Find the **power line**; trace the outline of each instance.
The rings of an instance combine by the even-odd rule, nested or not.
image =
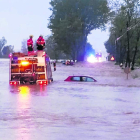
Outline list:
[[[131,27],[131,26],[127,28],[127,29],[124,34],[119,37],[115,40],[115,44],[116,42],[116,41],[120,40],[126,33],[132,29],[134,29],[140,22],[140,20],[137,24]]]

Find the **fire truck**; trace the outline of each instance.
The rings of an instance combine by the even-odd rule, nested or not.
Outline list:
[[[96,52],[96,58],[101,58],[102,57],[102,53],[98,52],[97,54]]]
[[[102,59],[102,54],[103,53],[99,52],[97,53],[96,54],[96,58],[98,62],[99,60],[99,63]]]
[[[13,53],[9,55],[10,59],[9,75],[9,79],[10,85],[30,84],[32,84],[47,85],[53,81],[52,74],[50,59],[48,55],[43,51],[38,51],[30,53],[27,55],[23,53],[17,52],[19,53]]]

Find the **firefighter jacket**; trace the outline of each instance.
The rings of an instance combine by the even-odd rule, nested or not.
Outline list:
[[[43,37],[39,37],[36,43],[37,45],[38,47],[38,45],[45,46],[45,39],[44,41]]]
[[[27,42],[27,46],[32,46],[33,48],[33,40],[32,39],[28,39]]]

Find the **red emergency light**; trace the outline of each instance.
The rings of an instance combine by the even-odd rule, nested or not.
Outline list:
[[[12,54],[9,54],[10,59],[12,56]]]
[[[38,81],[39,85],[47,85],[48,83],[48,81],[39,81],[39,83]]]
[[[10,81],[10,85],[18,85],[20,83],[17,81]]]

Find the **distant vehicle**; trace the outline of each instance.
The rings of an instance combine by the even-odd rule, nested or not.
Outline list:
[[[101,52],[97,52],[99,53],[95,53],[97,54],[95,55],[97,60],[97,62],[102,62],[102,53]]]
[[[68,66],[69,65],[74,65],[74,62],[72,61],[67,61],[69,60],[65,61],[62,61],[62,65],[63,64]]]
[[[10,60],[9,75],[9,79],[10,85],[25,84],[32,84],[47,85],[47,84],[52,82],[53,81],[50,60],[49,56],[43,51],[36,51],[38,52],[33,52],[27,55],[26,55],[22,53],[16,53],[10,54]]]
[[[93,78],[88,76],[68,76],[70,77],[66,77],[68,78],[63,81],[77,82],[96,82],[98,81]]]
[[[100,53],[96,53],[96,58],[100,58],[99,57],[101,58],[102,57],[102,53],[98,52]]]

